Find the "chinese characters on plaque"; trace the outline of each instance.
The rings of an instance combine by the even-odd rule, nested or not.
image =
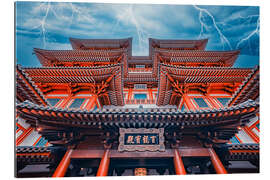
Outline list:
[[[158,145],[159,143],[159,135],[158,133],[154,134],[155,133],[151,134],[134,133],[126,133],[125,135],[124,144],[127,145]]]
[[[144,128],[137,128],[139,129],[131,128],[127,129],[123,128],[120,128],[119,146],[118,150],[121,151],[163,151],[165,150],[164,141],[164,129],[162,128],[157,129],[153,128],[148,129]]]

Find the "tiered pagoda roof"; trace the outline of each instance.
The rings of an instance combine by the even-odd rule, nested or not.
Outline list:
[[[149,56],[152,57],[154,50],[152,49],[157,48],[165,49],[182,50],[204,50],[208,41],[208,39],[196,40],[175,40],[157,39],[149,38]]]
[[[233,95],[229,102],[227,104],[230,106],[238,104],[246,101],[250,99],[255,100],[259,97],[259,66],[258,66],[254,68],[252,72],[246,79],[239,88]]]
[[[123,49],[121,48],[127,49],[128,58],[132,56],[132,38],[120,39],[86,39],[70,38],[70,42],[74,50],[78,49],[83,50],[100,50],[119,49]]]
[[[104,99],[105,105],[113,104],[111,105],[124,105],[122,88],[123,90],[122,72],[122,68],[120,63],[115,65],[106,66],[90,67],[49,67],[27,68],[23,68],[30,78],[43,90],[43,84],[46,83],[46,89],[51,88],[48,86],[53,86],[64,87],[72,93],[76,93],[76,91],[81,90],[86,90],[90,93],[99,93],[106,99],[108,96],[110,101]],[[109,88],[109,92],[103,90]]]
[[[26,100],[29,100],[37,104],[41,105],[47,105],[49,104],[43,94],[31,79],[19,65],[17,65],[16,68],[16,96],[19,101],[22,102]]]
[[[227,66],[229,67],[233,65],[238,56],[240,52],[241,51],[193,51],[189,50],[189,51],[185,50],[181,51],[169,50],[165,49],[155,48],[154,51],[156,55],[160,58],[158,60],[164,63],[168,63],[173,65],[190,66]]]
[[[223,89],[232,93],[235,88],[234,86],[230,91],[231,85],[238,87],[243,80],[253,71],[249,68],[242,68],[220,67],[184,67],[174,66],[163,64],[159,64],[159,74],[160,78],[159,81],[158,94],[157,105],[164,105],[169,104],[173,91],[180,96],[185,93],[192,89],[196,89],[200,92],[205,93],[210,91],[209,84],[213,83],[217,83],[223,85]],[[190,84],[194,87],[189,87],[188,84]]]

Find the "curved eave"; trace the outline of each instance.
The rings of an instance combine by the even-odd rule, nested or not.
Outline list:
[[[186,48],[187,44],[189,48],[193,50],[205,50],[206,44],[207,46],[208,39],[194,40],[185,40],[167,39],[157,39],[149,38],[149,56],[151,56],[155,53],[153,52],[154,50],[153,43],[158,45],[159,47],[161,43],[174,44],[178,44],[178,48]],[[167,48],[163,48],[166,49],[173,48],[172,46],[168,45]]]
[[[73,127],[79,127],[88,128],[100,126],[125,127],[147,127],[156,126],[160,127],[173,126],[180,126],[188,128],[205,127],[213,126],[218,127],[231,125],[235,125],[235,129],[237,130],[237,126],[245,124],[251,118],[255,116],[259,108],[259,103],[252,101],[236,106],[233,106],[229,108],[206,110],[202,110],[187,112],[183,112],[175,111],[175,109],[123,109],[107,109],[90,111],[62,109],[40,106],[30,103],[21,103],[16,105],[17,109],[21,114],[21,117],[26,119],[31,124],[35,126],[37,121],[41,124],[45,124],[50,126]]]
[[[164,64],[160,63],[159,66],[160,71],[166,71],[171,74],[173,75],[180,76],[220,76],[235,77],[233,76],[245,77],[245,78],[252,72],[252,68],[241,68],[221,67],[191,67],[179,66]]]
[[[206,83],[232,83],[234,84],[243,82],[248,75],[253,71],[249,68],[242,68],[220,67],[188,67],[176,66],[164,64],[159,64],[159,73],[158,92],[157,105],[167,105],[170,100],[172,89],[170,86],[171,83],[168,78],[168,73],[174,80],[178,80],[180,84],[181,83],[191,84]]]
[[[159,54],[160,57],[165,59],[169,59],[170,61],[169,63],[179,64],[183,64],[184,63],[188,65],[191,64],[197,64],[201,66],[205,65],[208,66],[222,66],[229,67],[233,66],[233,65],[238,57],[240,51],[236,50],[237,51],[210,51],[192,50],[194,51],[188,50],[177,50],[179,51],[173,50],[167,50],[156,48],[155,49],[155,53]]]
[[[26,88],[21,89],[17,89],[17,93],[20,92],[21,92],[25,95],[22,95],[28,97],[33,97],[30,99],[34,99],[34,101],[33,103],[41,104],[46,106],[50,104],[48,102],[46,99],[43,94],[28,75],[21,67],[22,66],[18,65],[16,67],[16,74],[18,83],[17,88],[22,87],[22,86]],[[32,101],[29,99],[28,99],[28,100]]]
[[[105,74],[111,73],[115,70],[119,69],[121,66],[121,64],[114,64],[112,65],[103,66],[85,67],[26,67],[25,66],[24,71],[27,72],[30,77],[40,76],[44,77],[48,76],[63,76],[67,77],[74,76],[101,76]]]
[[[224,154],[221,156],[224,157],[224,160],[229,161],[251,161],[257,163],[258,164],[260,151],[259,144],[226,144],[220,148],[220,153]]]
[[[34,51],[41,64],[44,66],[52,66],[57,63],[74,62],[74,63],[83,62],[92,62],[96,61],[105,62],[112,60],[110,59],[115,59],[120,58],[123,54],[127,52],[127,49],[125,48],[116,49],[112,50],[47,50],[35,48],[34,47]]]
[[[245,101],[249,99],[255,100],[259,95],[259,66],[256,66],[250,74],[238,89],[233,95],[232,97],[227,104],[230,106],[238,104]]]
[[[35,83],[48,83],[53,84],[57,86],[60,83],[69,85],[71,83],[79,83],[87,85],[88,84],[102,83],[102,81],[105,81],[113,75],[112,79],[109,83],[109,91],[108,91],[110,99],[111,104],[123,106],[124,105],[123,94],[123,80],[122,64],[117,64],[113,65],[106,66],[90,67],[49,67],[27,68],[24,69],[29,75]]]
[[[83,39],[73,38],[69,38],[71,45],[74,50],[78,49],[89,48],[87,45],[88,44],[96,44],[96,43],[100,44],[104,44],[104,48],[105,46],[106,48],[106,44],[116,44],[120,46],[122,46],[128,43],[127,49],[129,57],[132,55],[132,38],[130,37],[131,38],[115,39]],[[107,47],[110,48],[108,45]]]
[[[64,150],[64,148],[60,147],[42,147],[24,146],[19,146],[17,147],[16,148],[16,159],[17,163],[26,165],[31,164],[48,164],[55,163],[61,156],[59,157],[59,152],[63,152],[61,154],[63,154]],[[57,155],[58,153],[58,157]]]

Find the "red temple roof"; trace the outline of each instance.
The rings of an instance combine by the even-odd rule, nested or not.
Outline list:
[[[177,40],[161,39],[157,39],[149,38],[149,56],[151,57],[153,54],[153,49],[156,48],[166,49],[183,50],[204,50],[208,41],[208,39],[194,40]]]
[[[124,59],[124,54],[126,53],[126,49],[123,48],[115,50],[90,50],[86,51],[82,50],[47,50],[39,49],[35,48],[34,51],[38,58],[40,62],[43,66],[74,66],[74,64],[77,66],[82,66],[101,65],[114,63],[118,63]]]
[[[227,104],[230,106],[238,104],[248,100],[249,99],[255,100],[256,99],[259,97],[259,66],[258,66],[254,68],[254,69],[239,88],[234,94],[230,100]]]
[[[241,51],[189,51],[184,51],[166,50],[158,48],[155,48],[154,51],[157,55],[159,58],[159,60],[168,63],[176,65],[181,64],[179,65],[184,65],[188,66],[190,62],[194,67],[196,63],[199,66],[232,66],[237,58],[240,52]]]
[[[39,89],[19,65],[17,65],[16,68],[16,96],[18,100],[22,102],[22,101],[29,100],[37,104],[47,105],[49,104],[43,94]]]
[[[227,108],[221,109],[202,110],[187,112],[180,112],[175,109],[144,108],[140,109],[136,108],[121,109],[106,109],[90,111],[74,110],[62,109],[39,106],[31,103],[21,103],[16,105],[17,109],[21,114],[22,118],[25,118],[32,126],[36,126],[37,124],[44,129],[39,132],[46,137],[47,129],[57,134],[57,131],[62,130],[68,127],[75,127],[84,129],[99,128],[97,127],[112,128],[118,127],[125,128],[147,127],[149,128],[153,127],[158,128],[168,128],[176,126],[180,126],[185,127],[185,130],[206,127],[210,127],[214,128],[218,131],[217,135],[220,138],[228,140],[238,131],[237,127],[246,123],[251,118],[255,116],[258,111],[259,105],[257,102],[249,101],[248,102]]]
[[[132,38],[118,39],[84,39],[70,38],[70,41],[73,49],[89,50],[108,49],[120,49],[122,48],[127,49],[128,55],[130,58],[132,54]]]
[[[249,68],[239,68],[217,67],[185,67],[173,66],[162,64],[160,64],[159,71],[160,80],[158,90],[158,94],[157,105],[165,105],[169,103],[171,98],[174,86],[171,84],[176,83],[181,90],[181,86],[185,86],[185,88],[188,88],[188,84],[196,85],[197,84],[201,86],[197,89],[205,89],[207,92],[208,85],[214,83],[218,83],[225,86],[225,83],[236,85],[241,83],[253,70]]]
[[[110,104],[116,105],[120,105],[120,106],[124,105],[122,88],[123,89],[122,73],[122,69],[120,63],[116,65],[105,66],[91,67],[50,67],[28,68],[24,69],[32,80],[40,85],[41,90],[43,83],[48,84],[52,86],[59,86],[62,84],[66,84],[68,88],[71,83],[76,84],[76,89],[80,87],[86,89],[84,88],[90,87],[87,89],[91,90],[92,85],[96,87],[98,85],[108,81],[109,87],[109,92],[108,94],[110,98]],[[110,79],[110,81],[107,80]]]

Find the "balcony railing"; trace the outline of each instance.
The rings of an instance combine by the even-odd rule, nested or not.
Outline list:
[[[145,99],[132,99],[130,100],[126,99],[125,102],[125,104],[155,104],[155,100]]]

